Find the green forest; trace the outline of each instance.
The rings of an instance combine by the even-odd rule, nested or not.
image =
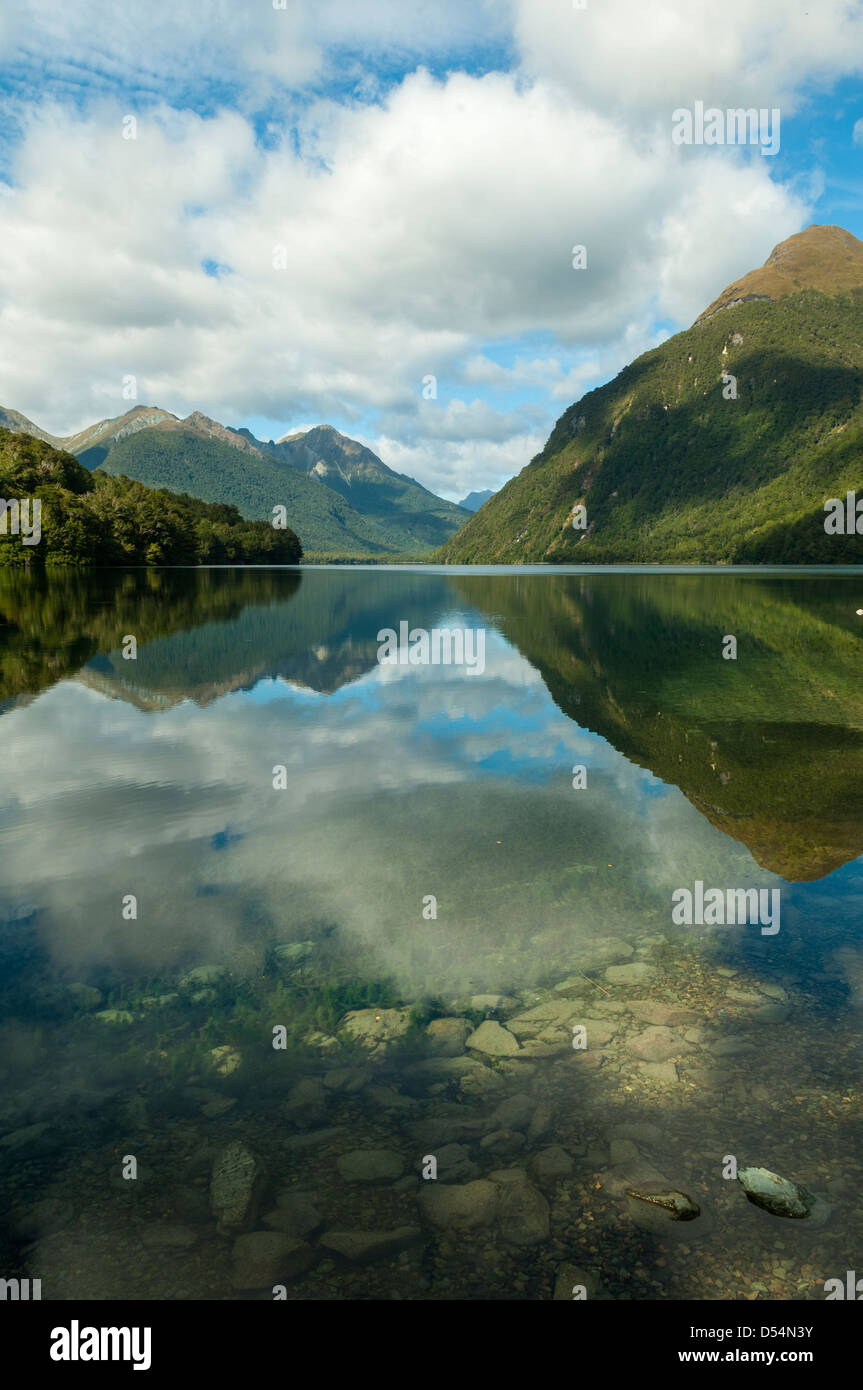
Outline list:
[[[825,501],[863,489],[863,291],[834,296],[807,290],[774,302],[746,302],[723,309],[638,358],[609,383],[585,395],[561,416],[541,453],[470,519],[439,554],[449,563],[696,563],[849,564],[863,561],[863,536],[825,534]],[[587,510],[584,530],[573,527],[573,510],[580,503]]]
[[[0,566],[17,565],[149,566],[161,565],[296,564],[302,556],[302,546],[291,529],[277,529],[265,521],[246,521],[234,505],[206,502],[190,496],[147,487],[124,476],[109,476],[99,471],[91,473],[71,455],[33,437],[0,429],[0,498],[41,502],[41,538],[37,544],[25,545],[7,516],[4,530],[0,530]]]

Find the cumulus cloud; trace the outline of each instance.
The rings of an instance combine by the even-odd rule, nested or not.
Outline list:
[[[826,83],[863,68],[863,10],[848,0],[823,0],[816,6],[805,0],[728,0],[720,6],[694,4],[689,0],[653,0],[648,10],[641,0],[610,0],[578,10],[554,0],[510,0],[514,31],[526,72],[579,92],[581,98],[629,123],[653,119],[700,98],[710,105],[771,107],[779,105],[791,114],[804,83]]]
[[[385,436],[364,440],[387,464],[398,472],[421,479],[433,477],[437,493],[457,502],[472,488],[497,490],[539,452],[545,442],[545,433],[514,435],[501,442],[464,440],[440,442],[433,438],[420,440],[412,444],[406,444],[401,440]]]
[[[196,408],[234,425],[265,418],[288,431],[299,420],[355,423],[388,463],[449,496],[499,483],[529,461],[564,406],[658,340],[657,323],[688,325],[727,282],[763,261],[775,243],[805,224],[811,190],[778,182],[770,162],[733,149],[672,147],[668,107],[702,96],[713,103],[790,101],[800,82],[853,69],[858,21],[850,7],[828,2],[806,23],[798,5],[747,4],[745,25],[668,0],[650,12],[625,0],[579,12],[546,0],[475,7],[337,4],[256,9],[246,31],[229,8],[153,3],[128,24],[99,25],[103,0],[22,7],[1,31],[7,55],[32,55],[41,35],[48,68],[65,47],[71,71],[84,58],[84,18],[101,37],[85,102],[54,82],[51,100],[17,105],[21,131],[0,196],[0,362],[5,400],[53,432],[67,433],[128,408],[123,378],[135,376],[139,400],[185,414]],[[210,110],[179,101],[173,90],[194,51],[196,82],[210,82]],[[150,95],[137,104],[137,140],[122,138],[130,85]],[[438,74],[416,64],[474,55],[474,69]],[[360,65],[337,89],[326,78],[340,52]],[[398,50],[403,69],[396,78],[376,76],[373,63]],[[516,55],[509,71],[485,71],[494,47]],[[441,386],[434,411],[421,392],[429,373]],[[587,270],[571,265],[575,244],[587,246]],[[498,365],[495,345],[507,344],[511,366]],[[685,74],[686,91],[669,86],[670,73]],[[287,122],[282,104],[303,97]],[[260,102],[269,100],[274,120],[262,120]]]

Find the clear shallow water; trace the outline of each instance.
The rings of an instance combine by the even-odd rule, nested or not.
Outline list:
[[[0,696],[7,768],[0,806],[0,1185],[4,1271],[43,1278],[43,1297],[268,1298],[279,1281],[290,1298],[549,1298],[580,1270],[592,1296],[615,1298],[823,1298],[823,1281],[854,1268],[861,1247],[859,1029],[863,992],[863,621],[860,577],[834,574],[490,573],[346,568],[339,570],[0,575]],[[781,928],[675,926],[671,894],[698,881],[707,887],[780,889]],[[411,626],[483,628],[486,669],[379,665],[377,632]],[[798,1181],[831,1204],[824,1225],[767,1215],[721,1174],[729,1155]],[[243,1144],[257,1163],[257,1197],[234,1223],[211,1206],[212,1170],[230,1144]],[[702,1213],[684,1224],[625,1194],[650,1183],[686,1191]],[[303,1247],[241,1241],[242,1229],[281,1232]],[[344,1019],[359,1009],[369,1033],[354,1039]],[[586,1025],[587,1051],[572,1049],[572,1025]],[[440,1161],[436,1182],[418,1176],[429,1154]],[[125,634],[138,637],[137,661],[120,656]],[[722,660],[725,635],[737,636],[737,661]],[[138,1159],[138,1178],[121,1177],[125,1155]],[[128,894],[137,897],[137,919],[122,917]],[[286,768],[286,789],[273,789],[274,766]],[[375,1232],[363,1245],[338,1233]]]

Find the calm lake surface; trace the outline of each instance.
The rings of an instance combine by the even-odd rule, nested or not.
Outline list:
[[[574,1285],[601,1299],[824,1299],[824,1281],[863,1267],[860,1032],[863,986],[863,574],[504,571],[345,569],[0,573],[0,706],[4,769],[0,807],[0,1277],[42,1279],[42,1299],[273,1299],[495,1299],[571,1299]],[[467,628],[484,633],[484,667],[380,663],[378,632]],[[779,915],[730,924],[673,921],[674,893],[763,889]],[[808,1217],[780,1217],[749,1201],[733,1164],[777,1172],[812,1196]],[[688,1221],[649,1198],[677,1192],[699,1213]]]

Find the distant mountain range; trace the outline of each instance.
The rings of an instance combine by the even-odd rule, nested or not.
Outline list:
[[[687,331],[681,332],[627,366],[613,381],[587,394],[560,417],[541,453],[487,502],[443,548],[439,557],[450,563],[562,562],[567,563],[863,563],[863,534],[825,532],[825,502],[855,493],[863,502],[863,243],[840,227],[815,225],[779,244],[763,266],[729,285]]]
[[[475,512],[487,501],[495,494],[492,490],[487,489],[480,491],[472,491],[457,504],[469,512]]]
[[[0,408],[0,427],[15,433],[25,433],[75,455],[84,466],[113,475],[124,475],[153,488],[165,488],[207,501],[231,504],[250,520],[272,520],[273,506],[285,505],[288,523],[299,535],[306,552],[348,555],[421,554],[445,543],[468,518],[465,510],[431,493],[414,480],[389,468],[369,449],[326,424],[276,441],[260,441],[246,429],[235,430],[196,412],[183,419],[157,407],[135,406],[122,416],[101,421],[69,437],[52,436],[17,411]]]

